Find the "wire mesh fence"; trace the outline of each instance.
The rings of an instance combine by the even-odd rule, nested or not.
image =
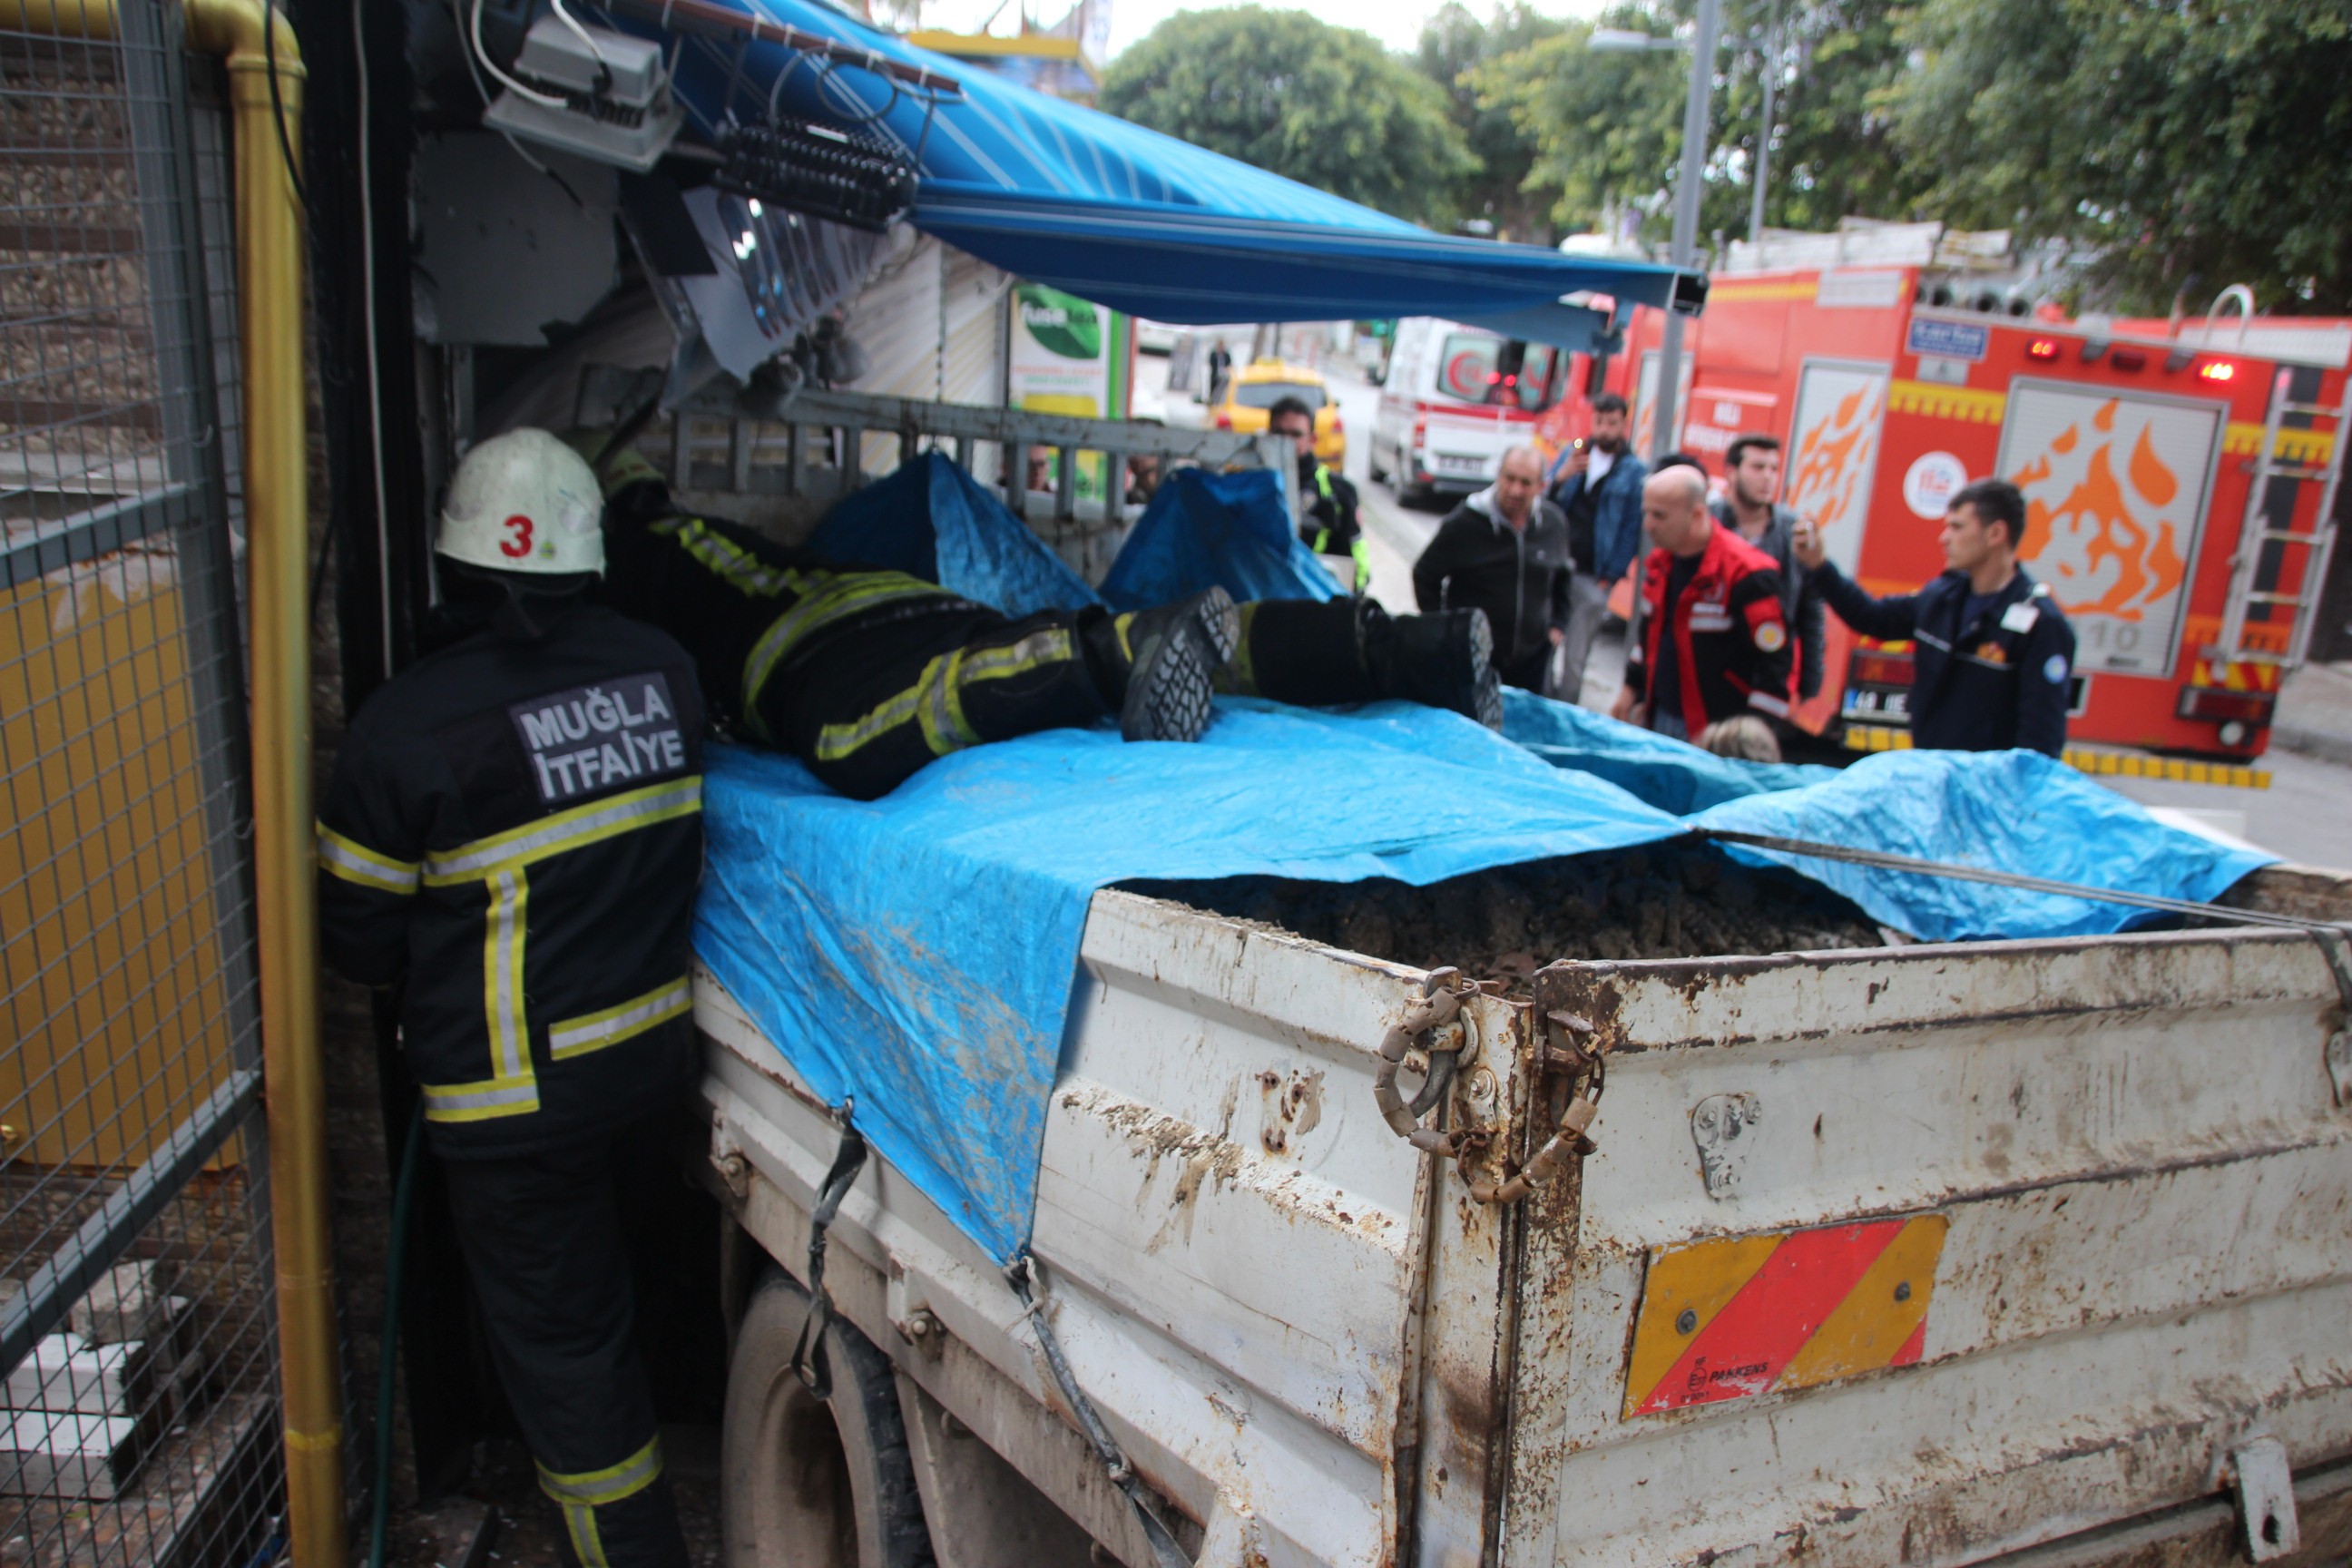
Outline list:
[[[239,612],[236,363],[227,138],[215,66],[183,50],[176,5],[120,0],[70,37],[0,32],[0,984],[8,1033],[0,1074],[0,1563],[248,1564],[267,1555],[281,1504],[247,822]]]

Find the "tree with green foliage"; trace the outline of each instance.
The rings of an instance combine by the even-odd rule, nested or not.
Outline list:
[[[1716,68],[1700,231],[1744,237],[1766,70],[1777,75],[1766,222],[1775,226],[1826,230],[1844,216],[1904,216],[1930,175],[1904,163],[1893,143],[1880,99],[1901,76],[1905,55],[1895,26],[1900,0],[1728,0]],[[1682,153],[1681,123],[1691,61],[1685,52],[1611,53],[1589,47],[1594,26],[1685,37],[1696,6],[1688,0],[1625,0],[1594,19],[1492,60],[1472,75],[1481,105],[1507,114],[1536,150],[1526,184],[1555,192],[1554,214],[1571,228],[1629,214],[1645,240],[1665,238]]]
[[[1558,191],[1528,181],[1538,149],[1506,108],[1482,102],[1475,76],[1482,68],[1564,31],[1565,24],[1538,15],[1516,0],[1502,0],[1485,22],[1459,0],[1448,0],[1424,25],[1413,59],[1418,69],[1446,94],[1451,115],[1481,170],[1457,190],[1455,205],[1462,216],[1491,219],[1501,237],[1541,243],[1548,239]]]
[[[1918,68],[1880,99],[1899,148],[1934,175],[1922,208],[1963,226],[2013,227],[2029,238],[2060,238],[2095,251],[2089,276],[2103,303],[2160,313],[2183,293],[2193,310],[2228,283],[2247,282],[2268,309],[2352,314],[2352,205],[2339,168],[2352,136],[2352,10],[2337,0],[1926,0],[1906,21],[1902,42],[1917,54]]]
[[[1436,84],[1386,52],[1370,34],[1328,25],[1304,12],[1246,6],[1177,13],[1120,55],[1105,75],[1098,102],[1108,112],[1312,186],[1404,217],[1444,224],[1454,215],[1458,189],[1479,169]]]

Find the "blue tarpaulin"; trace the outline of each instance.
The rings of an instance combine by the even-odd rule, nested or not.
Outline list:
[[[991,75],[984,68],[932,54],[814,0],[726,0],[734,8],[956,79],[961,94],[931,106],[862,68],[824,67],[769,41],[738,47],[706,37],[685,38],[674,88],[698,133],[710,136],[728,114],[754,119],[772,100],[784,111],[894,142],[920,169],[914,225],[1008,271],[1136,315],[1177,323],[1513,315],[1512,333],[1583,349],[1604,320],[1560,299],[1588,289],[1623,301],[1664,305],[1676,294],[1676,271],[1649,263],[1565,255],[1548,247],[1440,235],[1196,146]],[[614,23],[647,37],[666,37],[633,5]],[[1681,274],[1684,298],[1703,296],[1703,277]]]
[[[2142,807],[2055,759],[2028,751],[1976,753],[1903,751],[1874,753],[1821,784],[1727,800],[1691,817],[1693,826],[1879,851],[2088,886],[2209,902],[2274,856],[2232,848],[2156,821]],[[2123,905],[1733,847],[1737,858],[1783,864],[1851,898],[1875,920],[1926,941],[2107,934],[2158,918]]]
[[[1457,715],[1396,702],[1331,713],[1225,699],[1202,742],[1122,744],[1112,728],[1049,731],[942,758],[880,802],[834,796],[793,760],[726,746],[712,750],[705,795],[709,861],[697,921],[697,950],[816,1092],[834,1103],[854,1097],[857,1126],[993,1258],[1009,1258],[1028,1235],[1044,1123],[1091,893],[1113,882],[1271,875],[1337,882],[1387,877],[1419,886],[1489,867],[1624,847],[1706,827],[1820,842],[2179,898],[2208,900],[2269,859],[2174,830],[2070,768],[2036,753],[1880,752],[1838,770],[1740,763],[1527,693],[1508,692],[1502,736]],[[816,539],[832,554],[933,576],[962,595],[1016,614],[1092,595],[990,494],[937,457],[912,464],[835,510]],[[1874,920],[1926,940],[2113,933],[2151,918],[2129,907],[1734,847],[1750,861],[1785,864],[1849,897]],[[1192,490],[1171,487],[1159,529],[1139,528],[1129,591],[1145,601],[1178,597],[1218,582],[1246,597],[1276,559],[1272,534],[1249,521],[1265,498],[1227,481],[1261,476],[1201,476]],[[1346,810],[1300,810],[1300,801],[1335,801]]]
[[[1455,715],[1399,703],[1334,714],[1227,699],[1202,743],[1125,745],[1108,730],[1052,731],[943,758],[883,801],[858,804],[829,794],[792,760],[723,746],[714,752],[705,795],[710,862],[698,918],[697,950],[816,1091],[834,1102],[854,1095],[860,1129],[995,1258],[1010,1257],[1028,1233],[1043,1127],[1091,892],[1112,882],[1265,874],[1337,882],[1385,877],[1420,885],[1480,868],[1653,842],[1705,826],[1801,837],[2193,899],[2210,898],[2266,860],[2159,825],[2130,803],[2038,754],[1877,753],[1822,783],[1737,794],[1739,763],[1659,755],[1645,780],[1631,737],[1596,750],[1633,791],[1575,766],[1571,748],[1547,742],[1544,757]],[[2149,917],[2126,907],[1801,858],[1788,863],[1850,897],[1874,919],[1924,938],[2056,936],[2121,931]],[[1720,800],[1686,818],[1637,799],[1704,787]],[[1299,811],[1300,800],[1346,799],[1346,812]],[[1622,727],[1585,715],[1563,724]]]
[[[988,489],[942,453],[920,453],[884,479],[850,495],[831,508],[807,543],[814,552],[831,560],[903,572],[1018,618],[1046,609],[1076,610],[1102,602],[1093,590]]]
[[[1390,877],[1417,885],[1496,865],[1654,841],[1682,832],[1681,823],[1595,778],[1558,770],[1457,714],[1391,703],[1341,715],[1226,699],[1202,742],[1122,744],[1115,730],[1055,731],[947,756],[877,803],[834,796],[793,760],[737,748],[712,748],[704,793],[709,865],[698,913],[697,951],[817,1093],[835,1103],[854,1095],[856,1123],[876,1146],[998,1259],[1008,1259],[1027,1237],[1045,1118],[1091,893],[1112,881],[1271,874],[1332,882]],[[1346,799],[1346,811],[1300,810],[1300,801]]]
[[[1221,584],[1236,599],[1330,599],[1342,592],[1330,574],[1289,528],[1277,476],[1262,469],[1226,474],[1183,468],[1171,472],[1133,529],[1097,594],[982,485],[941,453],[925,453],[832,508],[810,540],[810,549],[832,560],[902,571],[1017,617],[1048,608],[1073,610],[1102,603],[1116,610],[1149,608]]]
[[[1170,603],[1213,585],[1223,586],[1237,603],[1260,599],[1329,600],[1342,592],[1331,574],[1297,536],[1289,521],[1277,474],[1263,469],[1215,474],[1198,468],[1178,468],[1160,485],[1102,584],[1102,597],[1117,610],[1138,609]]]
[[[1685,815],[1751,795],[1830,782],[1838,776],[1835,769],[1812,765],[1757,763],[1717,756],[1701,748],[1570,705],[1548,700],[1517,689],[1505,688],[1505,736],[1547,760],[1609,780],[1649,805],[1675,815]]]

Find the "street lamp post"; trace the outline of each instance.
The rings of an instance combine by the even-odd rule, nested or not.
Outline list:
[[[1699,0],[1685,118],[1682,155],[1672,236],[1671,261],[1678,268],[1688,268],[1695,263],[1713,71],[1720,22],[1720,0]],[[1683,353],[1685,317],[1670,307],[1666,313],[1663,334],[1651,455],[1654,460],[1675,449],[1679,413],[1679,372]]]
[[[1769,142],[1773,131],[1777,79],[1780,8],[1775,5],[1767,30],[1763,59],[1761,120],[1757,140],[1752,181],[1748,230],[1749,243],[1760,246],[1764,226]]]

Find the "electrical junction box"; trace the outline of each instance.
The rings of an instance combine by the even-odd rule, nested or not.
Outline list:
[[[560,107],[548,105],[508,87],[484,115],[485,125],[591,159],[642,173],[650,171],[677,134],[684,112],[669,92],[668,72],[657,45],[605,29],[583,26],[578,33],[555,16],[548,16],[533,24],[515,61],[515,75],[565,101]]]

